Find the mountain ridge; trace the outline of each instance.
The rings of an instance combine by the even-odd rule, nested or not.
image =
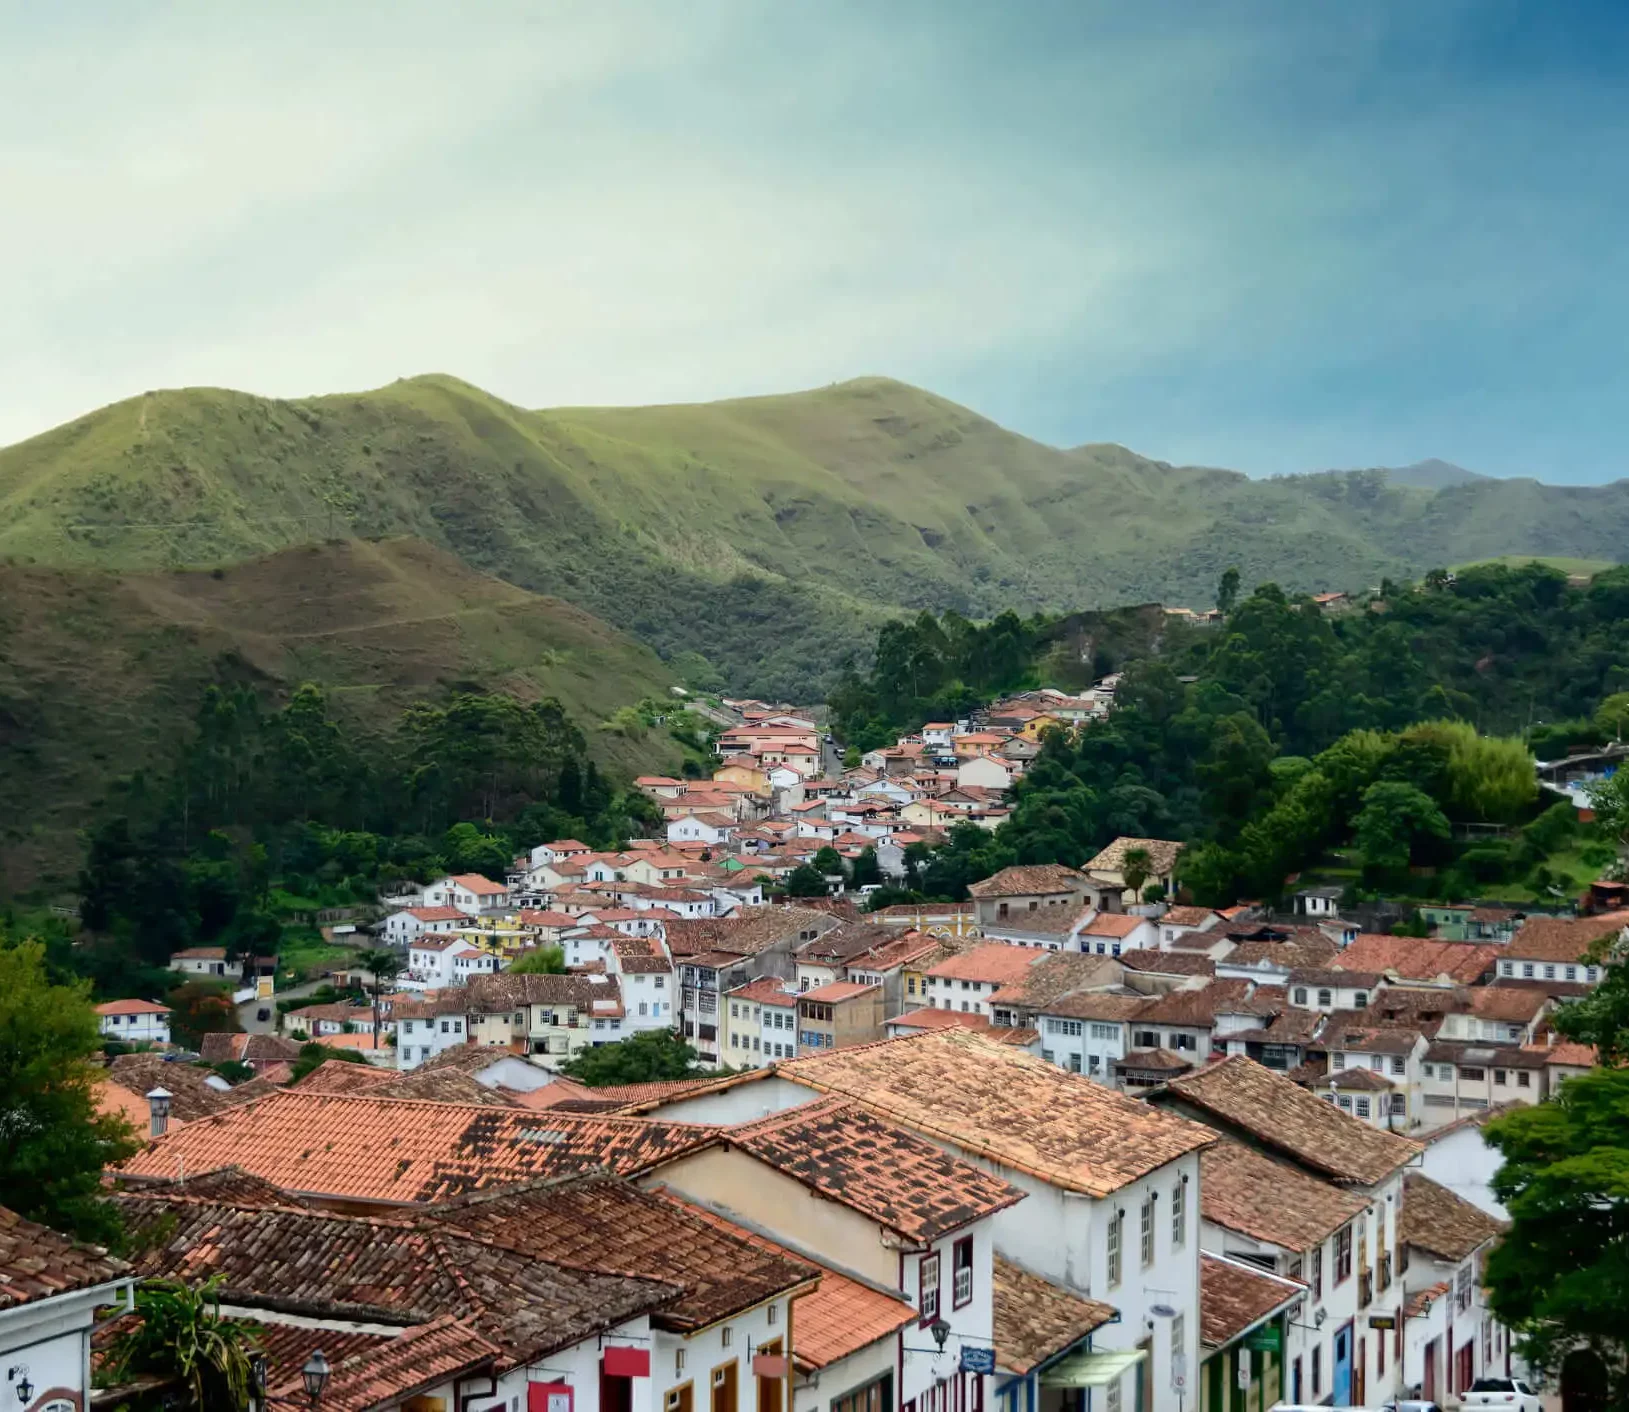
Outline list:
[[[722,684],[767,695],[806,696],[823,690],[843,656],[862,651],[872,627],[891,613],[934,607],[976,616],[1153,601],[1204,607],[1223,569],[1238,564],[1248,584],[1272,577],[1294,591],[1362,587],[1436,566],[1516,553],[1621,559],[1612,525],[1629,521],[1629,484],[1574,488],[1481,477],[1435,490],[1397,483],[1387,471],[1347,471],[1255,481],[1237,471],[1156,463],[1112,442],[1050,448],[931,392],[874,375],[794,393],[650,407],[525,409],[446,374],[427,374],[367,392],[280,401],[215,388],[145,393],[0,451],[0,556],[37,563],[147,569],[228,563],[332,536],[415,536],[517,586],[574,603]]]

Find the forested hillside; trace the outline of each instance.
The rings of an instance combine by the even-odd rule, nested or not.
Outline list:
[[[198,701],[208,685],[250,686],[277,702],[308,680],[323,683],[339,717],[364,732],[382,731],[408,704],[465,690],[509,692],[524,700],[554,696],[588,733],[587,749],[602,765],[626,769],[676,767],[679,751],[670,739],[598,730],[599,722],[648,695],[666,696],[674,678],[653,651],[568,603],[537,596],[469,569],[454,556],[415,540],[312,545],[211,571],[128,573],[0,565],[0,779],[11,799],[29,801],[0,822],[0,891],[42,878],[71,879],[80,864],[76,833],[113,781],[132,774],[167,775],[189,737]]]
[[[0,555],[21,563],[132,568],[218,565],[333,536],[414,534],[513,584],[571,601],[651,643],[692,681],[793,698],[825,690],[861,635],[903,608],[985,617],[1161,601],[1205,607],[1225,566],[1299,590],[1364,587],[1436,566],[1515,552],[1618,559],[1629,514],[1629,481],[1598,488],[1549,488],[1533,482],[1472,480],[1435,491],[1398,485],[1380,470],[1254,481],[1234,472],[1165,466],[1115,446],[1047,448],[929,393],[884,379],[862,379],[804,393],[691,406],[532,412],[447,377],[423,377],[367,393],[282,402],[209,389],[154,393],[113,406],[0,453]]]

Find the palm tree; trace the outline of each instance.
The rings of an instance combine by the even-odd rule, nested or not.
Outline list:
[[[1152,865],[1151,857],[1147,849],[1139,847],[1127,850],[1124,856],[1121,871],[1125,886],[1134,893],[1134,901],[1140,898],[1143,885],[1149,878]]]
[[[373,1001],[373,1035],[375,1048],[377,1048],[380,1024],[379,1003],[382,992],[405,968],[405,961],[398,952],[384,948],[366,950],[358,954],[358,964],[371,975],[371,983],[369,988]]]

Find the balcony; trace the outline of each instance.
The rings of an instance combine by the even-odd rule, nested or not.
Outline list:
[[[1382,1253],[1377,1260],[1378,1282],[1378,1291],[1383,1294],[1390,1286],[1392,1282],[1391,1265],[1391,1257],[1389,1253]]]
[[[1371,1271],[1364,1269],[1359,1271],[1358,1278],[1358,1309],[1364,1309],[1372,1302],[1373,1294],[1373,1276]]]

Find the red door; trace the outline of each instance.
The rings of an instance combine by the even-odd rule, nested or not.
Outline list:
[[[1474,1379],[1474,1343],[1468,1342],[1456,1352],[1456,1392],[1462,1394],[1470,1388]]]
[[[1424,1359],[1424,1372],[1422,1394],[1425,1401],[1432,1402],[1437,1401],[1437,1357],[1438,1341],[1434,1339],[1426,1345]]]

